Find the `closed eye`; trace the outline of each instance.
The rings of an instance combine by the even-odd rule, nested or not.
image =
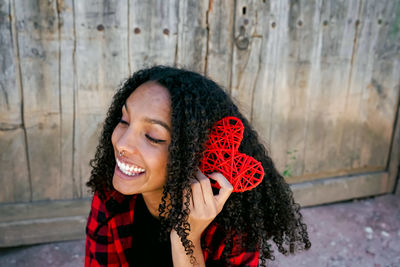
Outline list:
[[[146,137],[149,141],[157,144],[166,142],[166,140],[156,139],[147,134],[145,134]]]
[[[128,122],[125,121],[121,119],[119,123],[126,124],[124,125],[129,125]]]

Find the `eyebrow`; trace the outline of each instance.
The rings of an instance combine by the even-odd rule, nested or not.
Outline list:
[[[167,124],[164,122],[160,120],[154,119],[147,117],[145,117],[144,120],[145,122],[153,124],[157,124],[163,127],[170,133],[171,133],[171,129],[168,124]],[[127,112],[129,113],[126,103],[125,102],[124,106]]]

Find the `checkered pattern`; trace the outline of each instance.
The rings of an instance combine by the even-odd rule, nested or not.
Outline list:
[[[86,242],[85,267],[109,266],[114,267],[121,266],[126,267],[130,266],[126,259],[126,255],[131,247],[132,241],[129,230],[132,226],[136,196],[126,197],[116,191],[107,195],[105,200],[101,200],[97,192],[94,195],[86,229]],[[224,236],[215,224],[211,224],[207,229],[203,235],[204,250],[203,251],[207,266],[211,266],[221,262],[221,257],[225,246],[223,245]],[[239,252],[238,248],[234,248],[229,259],[232,266],[244,266],[253,267],[258,266],[259,252]]]

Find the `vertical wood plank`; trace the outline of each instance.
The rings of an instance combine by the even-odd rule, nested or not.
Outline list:
[[[135,0],[129,2],[129,27],[128,31],[129,39],[130,64],[132,72],[136,71],[144,67],[149,67],[153,65],[173,65],[175,59],[178,30],[178,0],[172,0],[165,1],[161,0],[157,0],[145,1]]]
[[[399,73],[400,67],[400,1],[385,1],[374,2],[368,1],[364,4],[360,18],[360,36],[355,56],[355,68],[352,82],[355,87],[359,87],[362,92],[360,96],[360,105],[358,113],[360,123],[354,138],[354,145],[353,149],[359,152],[360,158],[353,162],[353,167],[376,166],[386,168],[388,160],[392,136],[394,132],[394,124],[396,113],[398,99],[400,91],[400,77]]]
[[[74,115],[74,106],[76,86],[75,67],[75,45],[74,22],[74,5],[73,0],[57,0],[57,8],[59,24],[59,77],[60,99],[60,109],[61,113],[60,124],[60,145],[61,153],[60,172],[61,174],[59,199],[79,198],[81,186],[74,175]]]
[[[10,19],[13,18],[11,2],[7,0],[0,3],[0,102],[0,197],[0,203],[9,202],[21,202],[30,200],[30,185],[25,144],[25,140],[21,110],[21,91],[19,87],[19,77],[18,56],[17,46],[14,41],[15,37],[15,26]]]
[[[276,96],[282,88],[285,88],[286,72],[285,64],[287,51],[284,46],[287,42],[287,36],[288,12],[289,6],[287,1],[267,1],[264,9],[268,9],[268,13],[263,19],[263,27],[262,32],[263,38],[261,50],[261,55],[260,72],[257,79],[254,91],[252,107],[252,115],[251,119],[254,126],[258,131],[261,139],[270,149],[275,162],[278,168],[282,171],[286,158],[285,148],[278,145],[273,145],[276,140],[272,140],[273,127],[282,120],[282,113],[286,111],[286,107],[278,110],[274,108],[275,103],[282,99]]]
[[[233,1],[229,0],[225,0],[221,1],[210,1],[207,16],[208,34],[207,53],[207,57],[205,74],[229,91],[230,89],[230,85],[232,66],[232,58],[233,34],[232,36],[234,14],[235,10]]]
[[[319,6],[320,14],[314,25],[316,42],[315,41],[316,56],[311,59],[313,67],[310,79],[310,89],[305,136],[305,143],[300,160],[304,163],[300,172],[294,174],[298,175],[320,177],[336,175],[341,175],[344,170],[352,172],[347,160],[357,155],[353,151],[347,150],[343,151],[339,145],[342,140],[342,132],[351,130],[357,119],[350,116],[351,112],[344,112],[347,99],[348,82],[351,74],[352,57],[354,52],[354,41],[357,37],[357,30],[355,25],[360,7],[360,1],[321,1]],[[352,106],[357,104],[354,102]]]
[[[253,98],[252,119],[256,128],[260,130],[262,139],[267,140],[273,157],[276,162],[278,168],[282,173],[285,169],[292,177],[302,172],[302,154],[304,150],[306,133],[305,128],[307,117],[308,104],[310,97],[313,61],[318,55],[318,37],[315,33],[315,27],[318,27],[320,1],[291,1],[290,5],[285,1],[270,1],[269,6],[269,19],[264,22],[263,39],[261,50],[261,61],[260,72],[255,89]]]
[[[93,0],[89,1],[74,1],[75,13],[76,51],[75,57],[77,90],[75,96],[75,125],[74,134],[75,138],[74,171],[74,177],[80,182],[80,196],[87,196],[88,189],[85,185],[90,175],[89,161],[93,158],[107,110],[117,87],[129,75],[128,62],[128,11],[126,7],[126,2],[118,1],[98,1]]]
[[[205,0],[179,0],[178,23],[178,33],[177,48],[175,62],[177,66],[185,67],[204,74],[207,43],[207,32],[206,17],[209,5],[209,1]]]
[[[262,21],[266,15],[262,13],[268,11],[262,1],[254,0],[252,1],[238,0],[235,7],[235,19],[234,34],[235,38],[234,42],[232,60],[232,70],[231,93],[232,96],[239,106],[243,114],[249,119],[251,119],[252,104],[256,83],[261,65],[261,46],[263,38],[262,33],[263,25]]]
[[[29,156],[32,181],[32,200],[51,199],[57,199],[60,194],[60,170],[61,152],[59,139],[60,135],[59,71],[58,19],[55,1],[15,1],[17,33],[22,79],[24,106],[24,117],[27,134]]]
[[[252,99],[252,121],[264,140],[269,141],[273,156],[280,170],[289,168],[294,182],[336,175],[343,175],[353,173],[384,170],[387,159],[398,90],[398,80],[393,76],[399,68],[398,57],[393,56],[391,61],[381,60],[381,64],[377,61],[380,56],[364,56],[377,54],[376,50],[358,52],[358,46],[378,47],[378,40],[388,40],[379,44],[383,47],[390,47],[395,54],[399,36],[393,33],[390,40],[387,35],[390,29],[396,29],[395,24],[397,5],[393,3],[369,4],[368,8],[361,6],[359,1],[291,1],[289,7],[285,1],[269,1],[270,9],[263,24],[270,26],[262,28],[261,62]],[[369,103],[363,88],[368,87],[368,73],[365,69],[369,65],[375,72],[369,71],[380,78],[374,80],[386,81],[387,86],[382,89],[384,93],[391,101],[369,97]],[[376,141],[377,135],[367,131],[366,126],[374,121],[385,129],[384,143]],[[361,28],[363,19],[361,15],[375,21],[363,33]],[[360,80],[364,78],[364,87],[351,82],[353,75],[360,75]],[[387,28],[375,29],[379,23],[386,24],[379,17],[391,18],[386,22]],[[249,102],[251,91],[238,96],[244,102]],[[380,152],[378,158],[373,160],[368,153],[375,150]],[[379,103],[381,110],[377,113],[371,103]],[[364,63],[357,62],[358,53],[363,57]],[[360,74],[353,74],[356,68],[364,69]],[[360,162],[364,157],[364,164],[355,163],[358,156]],[[246,90],[237,90],[237,92],[246,92]]]

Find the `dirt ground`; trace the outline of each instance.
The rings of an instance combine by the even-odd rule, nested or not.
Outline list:
[[[312,246],[310,250],[286,257],[277,253],[275,262],[270,262],[268,266],[280,266],[303,267],[316,266],[337,267],[341,266],[350,267],[355,266],[368,267],[400,266],[400,196],[386,195],[373,198],[307,208],[303,209],[302,213],[308,226]],[[63,242],[3,249],[0,249],[0,266],[18,266],[25,267],[61,266],[68,267],[83,266],[84,258],[84,240]]]

